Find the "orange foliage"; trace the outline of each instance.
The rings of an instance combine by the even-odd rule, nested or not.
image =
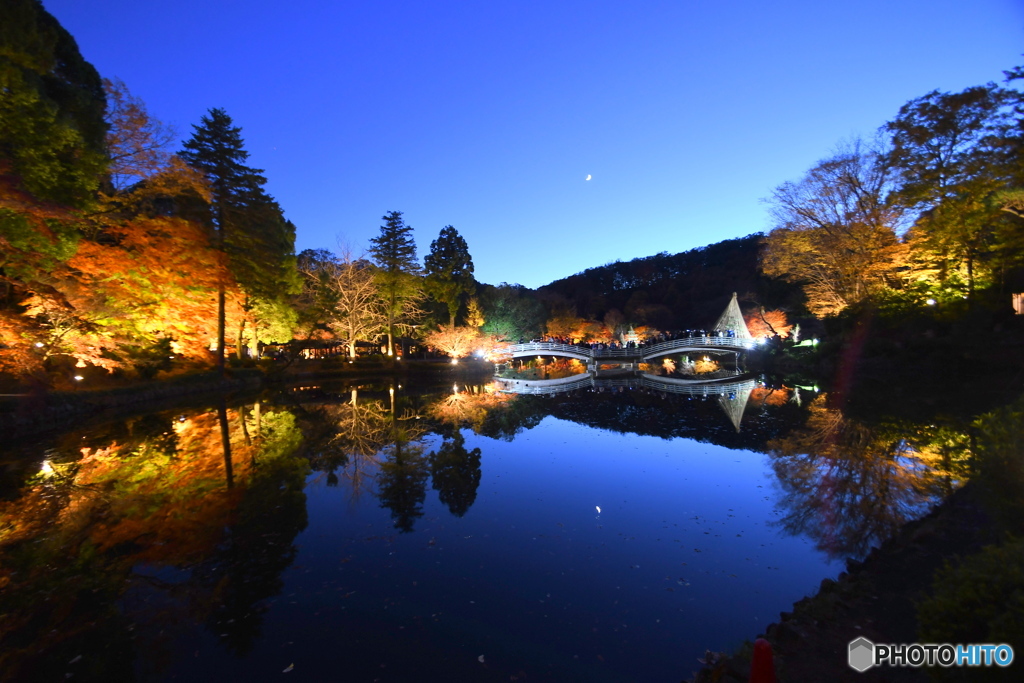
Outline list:
[[[17,375],[35,373],[42,369],[43,354],[33,352],[33,341],[36,337],[35,331],[27,322],[24,317],[7,310],[0,310],[0,372],[5,372]]]
[[[785,404],[789,401],[792,390],[786,387],[777,389],[761,386],[756,386],[751,392],[749,400],[756,403],[769,406],[780,406]]]
[[[181,563],[201,559],[213,549],[222,537],[223,529],[232,522],[235,508],[244,491],[242,486],[226,489],[223,452],[221,448],[219,424],[215,412],[193,417],[179,433],[178,453],[157,472],[133,477],[131,454],[121,453],[116,444],[105,452],[90,454],[83,459],[75,484],[100,490],[115,485],[121,495],[112,497],[103,515],[90,526],[89,537],[99,550],[103,550],[144,537],[158,538],[159,542],[146,543],[134,556],[135,561]],[[249,458],[233,452],[235,482],[247,479]]]
[[[234,512],[252,473],[252,447],[240,442],[238,430],[233,429],[232,457],[235,486],[226,488],[225,468],[218,417],[215,412],[208,412],[174,424],[178,444],[171,454],[143,446],[130,451],[115,443],[98,450],[83,449],[70,498],[55,521],[66,533],[79,528],[88,528],[88,538],[101,551],[123,544],[139,546],[132,557],[133,561],[180,564],[201,559],[214,549],[222,537],[224,528],[233,522]],[[228,411],[229,424],[238,423],[238,411]],[[148,539],[146,543],[138,544],[140,538]]]
[[[79,278],[66,283],[65,292],[69,300],[82,310],[102,310],[106,301],[116,312],[118,319],[109,321],[109,325],[123,334],[137,335],[150,340],[165,336],[174,339],[178,353],[196,359],[206,359],[209,341],[216,337],[217,293],[218,276],[228,279],[229,325],[245,315],[239,303],[241,296],[227,272],[219,266],[219,254],[210,244],[205,230],[195,223],[178,218],[137,218],[108,231],[115,245],[84,242],[68,264],[78,272]]]
[[[429,414],[434,418],[457,427],[468,426],[478,431],[489,411],[514,399],[514,395],[494,391],[494,384],[483,387],[474,388],[466,387],[464,391],[455,390],[452,394],[445,397],[434,403],[428,410]]]
[[[555,338],[566,339],[575,344],[587,342],[598,342],[607,343],[614,340],[614,335],[604,324],[569,314],[560,314],[551,318],[546,325],[547,336]]]
[[[426,335],[425,342],[431,347],[437,349],[455,359],[469,355],[481,340],[478,330],[472,327],[465,327],[447,326],[441,325],[439,329]]]
[[[757,309],[747,313],[744,317],[745,322],[750,333],[755,338],[770,338],[777,334],[782,338],[788,338],[794,326],[789,323],[785,312],[778,309],[769,310]]]

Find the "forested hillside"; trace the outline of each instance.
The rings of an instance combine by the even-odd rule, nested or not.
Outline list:
[[[725,241],[676,254],[661,253],[629,261],[606,264],[551,283],[538,289],[538,294],[552,310],[568,309],[585,318],[604,321],[611,326],[621,323],[643,325],[662,330],[696,328],[712,324],[727,304],[733,292],[738,292],[742,307],[786,308],[796,312],[803,309],[800,287],[762,274],[758,261],[764,236],[754,233],[746,237]]]

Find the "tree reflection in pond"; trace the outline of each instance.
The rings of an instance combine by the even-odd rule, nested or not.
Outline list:
[[[488,417],[496,408],[504,406],[515,399],[515,395],[496,392],[494,383],[486,385],[467,385],[461,388],[457,385],[452,386],[452,392],[433,403],[428,409],[429,415],[440,422],[453,428],[467,427],[480,434]]]
[[[309,409],[310,414],[316,416],[310,450],[314,469],[327,472],[329,486],[335,486],[346,480],[353,502],[365,491],[374,489],[382,507],[390,509],[395,528],[404,533],[412,531],[416,519],[422,516],[422,505],[425,499],[429,464],[423,453],[425,447],[421,440],[428,430],[428,425],[417,411],[401,404],[394,387],[390,387],[387,401],[369,396],[360,397],[358,388],[351,389],[349,401],[338,404],[325,403]]]
[[[500,648],[481,634],[495,628],[530,646],[554,648],[527,667],[539,672],[566,651],[598,654],[622,645],[622,668],[638,680],[637,660],[656,660],[693,622],[700,639],[727,596],[739,596],[724,621],[749,618],[754,600],[762,617],[780,609],[829,571],[821,553],[789,534],[807,535],[828,558],[859,555],[977,471],[1002,484],[1016,462],[1020,408],[976,423],[975,433],[952,420],[921,424],[888,416],[869,421],[842,414],[814,392],[761,384],[752,388],[739,433],[713,397],[666,395],[650,388],[544,396],[510,396],[479,387],[426,389],[300,387],[273,399],[295,402],[287,411],[257,404],[218,410],[143,417],[60,438],[21,489],[0,499],[0,679],[61,679],[79,654],[74,677],[99,680],[158,679],[187,676],[195,651],[207,677],[225,672],[259,678],[275,645],[290,648],[278,671],[298,652],[319,678],[332,665],[313,666],[320,637],[337,640],[361,679],[372,680],[393,653],[433,676],[453,661],[498,663]],[[533,610],[517,611],[516,598],[488,588],[505,582],[538,597]],[[537,546],[553,554],[581,550],[558,558],[557,572],[531,570]],[[1015,441],[1000,450],[985,441],[985,431],[1003,424]],[[620,625],[635,617],[627,632],[578,630],[585,620]],[[227,423],[234,485],[228,489],[220,428]],[[588,601],[621,590],[629,611]],[[496,606],[501,624],[476,611],[482,595]],[[558,614],[548,608],[549,591],[564,601]],[[762,496],[776,479],[782,496]],[[590,519],[599,502],[608,521]],[[535,639],[548,623],[551,629],[541,646]],[[1016,483],[1002,497],[1020,496]],[[652,600],[649,586],[667,595]]]
[[[429,454],[430,471],[434,489],[438,491],[440,501],[445,504],[453,515],[461,518],[475,501],[481,478],[481,448],[466,450],[465,439],[460,430],[455,429],[453,437],[449,440],[445,440],[441,446]]]
[[[423,515],[423,504],[426,497],[426,486],[429,464],[423,453],[424,448],[422,444],[409,442],[405,434],[397,436],[393,444],[385,448],[385,456],[380,466],[378,495],[381,506],[390,509],[395,528],[404,534],[412,531],[415,520]]]
[[[314,469],[327,473],[328,485],[335,486],[345,480],[353,500],[357,499],[364,491],[372,489],[378,467],[380,463],[379,454],[390,441],[392,420],[389,410],[382,401],[360,396],[358,388],[351,388],[348,401],[341,403],[326,403],[306,408],[310,418],[306,423],[307,451]]]
[[[776,523],[793,535],[807,534],[831,558],[863,557],[871,547],[888,537],[902,524],[921,515],[933,504],[938,502],[954,481],[949,474],[949,455],[930,443],[923,448],[910,441],[915,435],[908,429],[869,425],[846,417],[837,409],[827,407],[827,396],[819,396],[810,406],[806,425],[781,438],[772,439],[767,445],[773,469],[784,494],[779,504],[785,515]]]
[[[131,680],[134,651],[154,647],[149,663],[159,664],[158,647],[147,623],[162,624],[161,612],[132,598],[144,594],[182,612],[214,615],[223,611],[250,616],[216,628],[243,651],[259,631],[257,603],[279,590],[279,573],[292,560],[291,540],[305,526],[304,479],[306,461],[295,457],[302,438],[290,413],[265,414],[256,437],[247,442],[240,425],[250,414],[243,408],[225,412],[234,428],[228,432],[235,458],[232,489],[227,486],[219,411],[163,416],[130,422],[104,435],[66,437],[15,497],[0,503],[0,620],[0,669],[6,679],[53,680],[64,677],[67,662],[88,652],[75,674],[91,680]],[[208,567],[218,567],[217,577],[207,578]],[[169,571],[176,579],[158,578]],[[271,519],[257,519],[271,511]]]

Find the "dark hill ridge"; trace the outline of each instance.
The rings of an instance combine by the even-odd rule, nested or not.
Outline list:
[[[538,295],[552,307],[563,306],[575,309],[577,315],[600,321],[611,311],[618,311],[627,323],[652,326],[661,329],[688,329],[711,325],[728,303],[732,292],[738,292],[743,307],[759,304],[768,308],[785,307],[795,310],[802,309],[802,295],[798,286],[765,276],[760,272],[759,261],[763,235],[757,232],[749,236],[725,241],[675,254],[661,253],[625,262],[616,262],[593,268],[538,288]]]

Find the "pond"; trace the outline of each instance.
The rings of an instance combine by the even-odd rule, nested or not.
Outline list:
[[[558,392],[518,396],[505,384],[433,387],[392,384],[318,384],[119,421],[11,449],[4,455],[0,509],[0,677],[16,680],[263,680],[286,674],[295,680],[678,681],[689,676],[706,649],[727,650],[752,637],[829,577],[960,485],[968,469],[958,449],[968,438],[957,423],[867,422],[848,417],[818,390],[751,380],[727,388],[684,390],[625,382],[567,386]]]

